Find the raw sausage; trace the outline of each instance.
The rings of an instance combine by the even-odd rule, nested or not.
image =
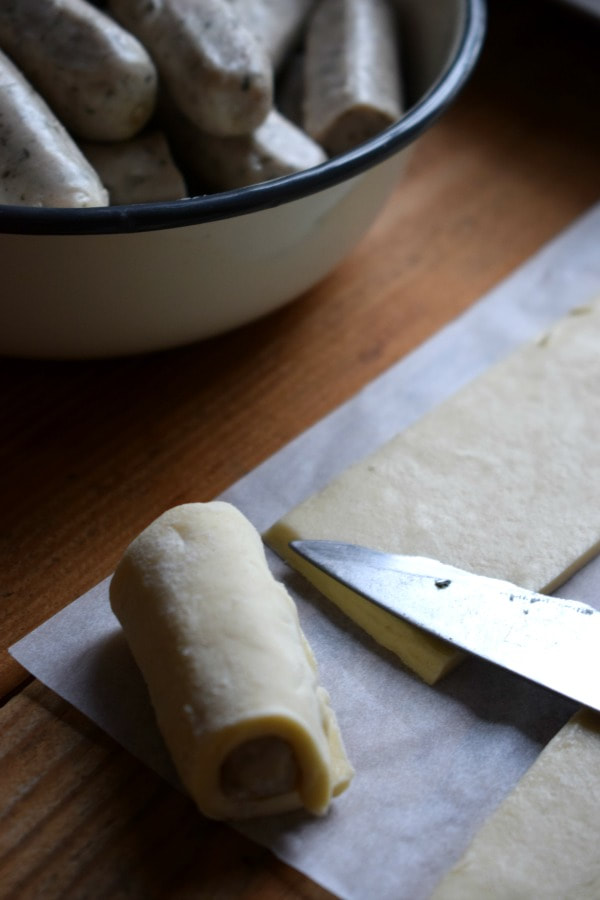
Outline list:
[[[304,23],[315,0],[228,0],[248,28],[264,46],[276,70],[281,66],[300,34]]]
[[[185,182],[173,160],[164,134],[158,130],[133,137],[131,140],[112,143],[86,143],[80,145],[86,157],[98,173],[108,191],[111,204],[122,204],[156,202],[179,199],[185,197],[187,193]]]
[[[266,53],[225,0],[110,0],[110,9],[118,20],[144,43],[153,57],[165,86],[177,107],[198,127],[207,132],[220,135],[237,135],[251,132],[264,120],[272,105],[273,87],[272,67]]]
[[[7,57],[0,50],[0,203],[46,207],[86,207],[103,206],[108,203],[108,195],[99,178],[67,132],[43,100]]]
[[[306,131],[332,155],[342,153],[375,135],[400,117],[402,105],[397,32],[394,10],[388,0],[321,0],[310,20],[307,33],[306,50],[304,124]]]
[[[264,121],[252,134],[225,138],[207,134],[198,130],[181,118],[171,120],[169,127],[174,145],[189,171],[195,175],[208,190],[217,191],[233,189],[265,181],[304,170],[320,164],[327,159],[325,152],[307,135],[277,111],[273,109]]]
[[[111,141],[130,138],[142,128],[152,114],[156,97],[157,77],[155,68],[147,52],[135,38],[105,14],[84,0],[0,0],[0,47],[7,53],[45,100],[68,130],[82,139]]]

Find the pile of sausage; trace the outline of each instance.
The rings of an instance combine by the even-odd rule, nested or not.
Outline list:
[[[101,5],[90,0],[0,0],[0,203],[46,207],[87,207],[166,200],[245,186],[309,168],[364,141],[399,118],[403,107],[395,14],[391,0],[107,0]]]

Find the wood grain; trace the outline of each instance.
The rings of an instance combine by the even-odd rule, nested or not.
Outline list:
[[[6,703],[0,713],[2,799],[0,897],[323,897],[325,893],[225,828],[202,821],[187,802],[148,773],[82,717],[37,684],[18,689],[26,675],[6,651],[12,642],[110,573],[128,541],[158,513],[179,501],[209,500],[462,311],[598,199],[600,118],[597,114],[598,25],[549,0],[494,0],[490,5],[489,35],[480,66],[458,102],[419,142],[405,176],[369,234],[337,270],[297,302],[259,322],[203,344],[145,357],[88,363],[0,360],[2,508],[0,522],[1,607],[0,692]]]
[[[179,898],[278,897],[303,897],[307,900],[324,900],[331,895],[235,832],[199,817],[190,801],[137,762],[83,716],[36,682],[0,710],[0,731],[3,737],[0,759],[0,787],[3,798],[12,798],[0,809],[0,895],[9,898],[44,898],[48,900],[90,897],[114,900],[123,897],[145,900],[167,896]]]

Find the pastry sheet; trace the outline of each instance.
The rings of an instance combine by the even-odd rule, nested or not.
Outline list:
[[[426,686],[347,620],[269,551],[269,561],[277,577],[286,582],[298,605],[302,624],[319,662],[322,682],[329,690],[357,776],[348,792],[335,801],[329,815],[321,820],[295,814],[245,825],[240,830],[344,900],[426,900],[441,877],[458,858],[485,817],[497,806],[544,746],[575,710],[574,704],[483,662],[472,658],[434,688]],[[567,229],[464,314],[222,495],[241,509],[261,531],[345,468],[392,436],[522,342],[533,338],[564,313],[600,294],[600,203]],[[107,579],[10,649],[15,658],[45,684],[80,709],[139,758],[177,786],[177,780],[156,729],[143,684],[108,605]],[[594,560],[561,588],[561,594],[599,606],[600,560]]]

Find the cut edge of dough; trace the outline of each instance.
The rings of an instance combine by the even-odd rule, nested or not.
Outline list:
[[[343,613],[368,634],[373,636],[377,643],[394,653],[408,667],[415,672],[427,683],[433,685],[452,670],[465,658],[465,654],[450,644],[429,634],[381,609],[324,573],[292,551],[289,545],[291,541],[306,537],[296,532],[283,521],[279,521],[269,528],[262,537],[273,550],[298,571],[326,597],[332,601]]]
[[[585,708],[576,712],[547,745],[504,800],[484,821],[459,859],[437,885],[430,900],[477,900],[484,896],[490,900],[522,899],[543,896],[549,900],[596,900],[600,886],[600,864],[594,840],[600,815],[595,811],[590,822],[589,810],[596,810],[594,780],[600,758],[600,714]],[[557,852],[559,841],[569,855],[568,865]],[[585,844],[583,871],[579,868],[582,843]],[[581,816],[576,815],[579,796]],[[588,814],[587,818],[581,808],[584,804]]]
[[[327,812],[331,798],[334,794],[334,767],[324,755],[329,748],[328,741],[322,746],[312,738],[304,723],[283,710],[279,714],[275,711],[233,724],[204,743],[202,770],[197,772],[195,777],[188,775],[186,787],[204,814],[217,819],[232,819],[249,818],[304,808],[313,814],[321,816]],[[265,737],[278,738],[290,747],[299,773],[298,783],[289,790],[272,796],[240,801],[224,793],[222,789],[222,776],[223,766],[233,752],[251,741]]]

